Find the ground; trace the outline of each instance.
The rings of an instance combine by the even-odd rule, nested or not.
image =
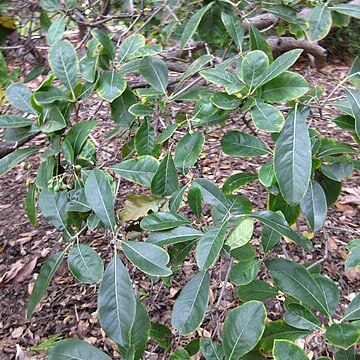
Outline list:
[[[38,165],[35,157],[18,166],[0,179],[0,278],[6,274],[9,278],[9,270],[20,269],[27,263],[22,275],[14,278],[19,282],[9,281],[0,285],[0,360],[13,359],[45,359],[45,352],[31,351],[32,347],[59,333],[65,338],[77,337],[86,340],[110,354],[112,358],[119,359],[115,345],[100,329],[97,316],[97,286],[79,284],[70,274],[64,262],[55,276],[44,299],[31,319],[26,319],[27,302],[36,276],[47,257],[61,248],[60,234],[39,215],[37,228],[32,227],[25,216],[23,203],[26,192],[25,181],[35,179]],[[345,247],[348,242],[360,235],[360,178],[356,171],[352,178],[344,181],[340,199],[329,211],[325,227],[330,258],[323,265],[323,272],[333,279],[342,290],[342,296],[339,315],[360,286],[360,277],[357,271],[344,271],[343,266],[347,253]],[[149,311],[152,320],[170,326],[171,310],[178,292],[196,269],[194,258],[190,256],[176,275],[171,280],[171,286],[163,285],[159,282],[152,284],[149,278],[127,263],[137,294],[141,294],[143,303]],[[234,285],[224,282],[229,262],[227,258],[221,258],[212,271],[210,303],[206,318],[195,336],[211,336],[216,340],[220,334],[222,320],[229,310],[239,304]],[[218,126],[207,131],[205,148],[199,162],[203,176],[215,180],[220,186],[228,175],[236,171],[256,171],[267,158],[235,159],[219,153],[219,141],[225,129]],[[310,67],[304,59],[297,67],[306,77],[311,84],[318,84],[329,90],[348,72],[348,66],[336,62],[319,71]],[[287,252],[296,261],[315,261],[322,257],[325,251],[324,233],[320,231],[314,238],[314,251],[305,255],[298,246],[286,243],[285,250],[279,245],[273,255],[284,257]],[[111,151],[116,151],[116,141],[108,145],[103,136],[113,127],[108,108],[105,104],[98,109],[94,102],[84,116],[88,116],[97,110],[96,118],[102,121],[94,136],[106,150],[100,155],[106,159]],[[326,109],[321,120],[318,114],[313,114],[313,125],[322,132],[342,141],[353,143],[353,139],[328,119],[336,114],[336,110]],[[95,248],[107,263],[111,252],[108,235],[101,232],[87,233],[82,240]],[[266,193],[257,181],[241,189],[239,193],[248,196],[256,209],[266,209]],[[306,349],[317,355],[329,355],[322,338],[313,337],[305,340]],[[144,359],[169,359],[169,352],[163,350],[150,339]],[[266,303],[269,317],[277,320],[282,312],[284,300],[281,296]],[[127,195],[142,190],[122,180],[118,204],[120,209]],[[180,337],[174,334],[172,347],[184,346],[189,342],[189,337]],[[240,129],[246,126],[234,115],[226,129]],[[251,242],[259,249],[260,231],[259,225]],[[308,231],[305,221],[300,220],[298,231]],[[218,297],[223,286],[226,286],[221,303],[217,306]],[[35,139],[32,143],[45,144],[46,138]],[[263,271],[260,278],[267,278],[267,274]],[[32,272],[31,265],[36,265]]]

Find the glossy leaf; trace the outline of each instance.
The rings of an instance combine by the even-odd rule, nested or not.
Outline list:
[[[104,266],[102,261],[100,257],[95,250],[88,246],[83,244],[76,244],[72,249],[69,254],[68,259],[68,265],[71,272],[75,278],[84,283],[97,283],[101,281],[104,271]]]
[[[85,182],[85,195],[88,203],[96,215],[102,222],[102,223],[108,227],[113,231],[115,226],[114,199],[113,193],[110,182],[108,174],[103,171],[99,169],[94,169],[87,178]]]
[[[280,132],[283,126],[284,122],[284,118],[281,112],[277,108],[262,101],[257,100],[254,106],[251,111],[251,116],[253,121],[256,128],[263,131],[272,132]]]
[[[326,339],[333,345],[337,347],[345,350],[349,349],[353,345],[354,345],[358,342],[360,335],[360,330],[352,324],[332,324],[326,331]]]
[[[332,19],[330,10],[329,10],[328,6],[324,5],[319,5],[314,8],[310,11],[309,18],[308,17],[309,28],[306,33],[308,38],[311,42],[316,42],[322,39],[327,36],[331,28],[332,23]]]
[[[187,198],[190,208],[199,220],[201,218],[202,212],[202,197],[201,190],[198,186],[194,186],[189,189],[188,196],[188,198]]]
[[[80,122],[80,123],[74,125],[69,131],[66,137],[67,141],[68,140],[72,147],[74,151],[74,155],[76,156],[80,153],[82,148],[93,129],[95,128],[98,123],[97,121],[88,121],[84,122]]]
[[[36,280],[31,294],[29,300],[27,310],[27,317],[30,318],[34,312],[35,308],[40,302],[46,291],[51,281],[59,267],[65,255],[65,251],[62,251],[52,255],[47,259],[42,267]]]
[[[311,228],[314,232],[320,230],[325,222],[327,211],[327,207],[326,196],[322,188],[319,183],[314,180],[310,181],[308,189],[304,197],[300,203],[301,209]]]
[[[237,292],[238,297],[245,302],[252,300],[264,301],[268,299],[273,298],[278,295],[278,291],[266,282],[259,280],[254,280],[249,283],[245,285],[240,286]]]
[[[121,96],[117,97],[110,105],[112,117],[115,123],[123,127],[129,127],[136,117],[130,113],[129,110],[130,107],[137,102],[136,96],[134,94],[131,89],[127,87]]]
[[[187,242],[201,237],[204,233],[199,230],[188,227],[182,226],[166,231],[151,232],[147,240],[147,242],[161,246],[174,244],[183,242]]]
[[[151,156],[145,155],[134,159],[126,160],[120,163],[113,165],[110,169],[121,176],[126,179],[147,187],[150,187],[151,182],[154,175],[160,163],[155,158]]]
[[[222,188],[223,192],[228,194],[233,192],[239,188],[250,183],[258,178],[259,177],[255,174],[249,173],[236,173],[227,178]]]
[[[179,188],[179,182],[176,170],[173,159],[169,150],[161,162],[154,175],[151,182],[151,192],[156,195],[163,196],[169,196]]]
[[[308,189],[311,173],[312,159],[311,150],[311,146],[308,129],[306,123],[307,111],[299,111],[296,107],[288,116],[282,131],[277,141],[274,156],[274,165],[275,173],[280,189],[285,200],[292,206],[297,205],[304,197]]]
[[[136,300],[131,281],[127,270],[119,258],[115,255],[110,262],[106,269],[99,289],[98,300],[99,321],[102,328],[108,336],[120,346],[127,347],[130,341],[131,330],[135,321],[136,311]]]
[[[122,249],[125,255],[131,262],[135,266],[145,273],[152,276],[168,276],[172,274],[172,272],[166,265],[169,261],[169,255],[163,249],[156,245],[150,243],[133,241],[123,241],[122,244]]]
[[[226,317],[223,330],[223,343],[226,359],[231,360],[236,360],[252,350],[254,348],[261,338],[265,328],[266,315],[266,311],[263,303],[256,301],[250,301],[232,310]]]
[[[251,239],[251,238],[253,234],[254,225],[253,220],[254,219],[245,217],[240,220],[240,221],[232,231],[225,241],[225,244],[230,247],[230,250],[241,247],[248,243]]]
[[[243,59],[241,64],[242,68],[241,71],[243,79],[249,89],[249,91],[253,89],[257,84],[259,80],[262,75],[266,70],[269,65],[269,59],[267,55],[263,51],[259,50],[253,50],[255,51],[248,52]]]
[[[206,270],[213,266],[217,258],[224,243],[226,233],[228,224],[227,222],[223,222],[212,227],[208,229],[200,239],[197,245],[196,250],[196,260],[198,265],[201,270]]]
[[[237,97],[233,95],[229,95],[226,93],[221,92],[217,92],[212,95],[210,99],[211,103],[217,107],[218,108],[225,110],[231,110],[235,109],[241,104],[241,100]]]
[[[330,315],[326,304],[326,300],[317,283],[310,273],[306,269],[303,265],[284,259],[274,259],[266,262],[267,269],[274,280],[277,288],[301,301],[302,303],[315,309],[326,315]]]
[[[347,248],[349,252],[349,253],[345,262],[345,269],[352,269],[358,267],[360,267],[360,239],[354,239],[347,244]]]
[[[185,225],[189,223],[188,219],[180,215],[169,212],[156,212],[158,213],[153,213],[149,215],[142,219],[140,223],[141,228],[145,230],[154,231],[159,231],[171,229],[180,226]]]
[[[313,247],[311,241],[304,236],[298,234],[292,230],[285,220],[284,216],[274,212],[270,211],[259,211],[247,215],[248,217],[252,217],[263,223],[264,227],[266,225],[269,229],[273,230],[277,234],[287,237],[296,243],[302,246],[304,249],[309,250]]]
[[[179,209],[183,200],[185,192],[187,188],[187,186],[183,186],[183,187],[179,189],[174,192],[173,193],[169,199],[169,207],[170,211],[176,213]]]
[[[305,307],[299,304],[294,303],[290,303],[287,307],[287,311],[285,312],[283,317],[285,322],[291,326],[296,328],[308,330],[321,329],[321,323],[319,319],[309,310]]]
[[[353,17],[357,19],[360,19],[360,10],[358,6],[359,5],[345,4],[339,4],[332,7],[331,6],[331,10],[335,10],[337,12]]]
[[[231,268],[230,273],[230,281],[236,285],[244,285],[248,284],[254,280],[258,274],[261,268],[262,262],[257,259],[252,259],[247,261],[242,261],[236,264]]]
[[[273,355],[275,360],[308,360],[308,358],[304,351],[298,346],[295,344],[287,340],[277,340],[277,338],[274,342]]]
[[[137,51],[138,51],[145,46],[145,39],[143,35],[139,34],[133,34],[122,41],[118,51],[118,57],[119,63],[122,63],[126,61]]]
[[[224,25],[227,31],[239,50],[242,51],[242,46],[244,35],[244,27],[242,21],[236,16],[232,14],[228,14],[227,12],[222,12],[221,14],[221,18]]]
[[[270,153],[266,146],[264,142],[257,137],[240,131],[232,130],[234,131],[228,131],[223,137],[221,141],[221,146],[224,153],[237,157],[242,157],[259,156],[264,155]]]
[[[48,45],[51,46],[58,41],[62,39],[65,29],[66,23],[66,19],[65,17],[61,17],[53,22],[50,27],[47,33],[46,37]]]
[[[180,168],[183,173],[187,172],[189,167],[193,166],[196,162],[202,150],[205,141],[205,137],[203,133],[199,132],[195,132],[192,134],[188,133],[183,137],[181,138],[176,147],[174,158],[174,163],[176,167]]]
[[[141,62],[139,72],[151,86],[162,93],[165,93],[168,85],[168,69],[166,63],[162,60],[157,58],[145,57]]]
[[[23,117],[16,115],[0,115],[0,127],[3,128],[20,128],[30,126],[34,123],[33,121]]]
[[[179,83],[182,83],[195,74],[204,66],[214,58],[214,56],[209,54],[204,54],[206,55],[202,55],[198,58],[192,63],[191,63],[185,71],[180,80]]]
[[[13,83],[7,87],[6,92],[6,97],[9,103],[16,108],[26,113],[33,114],[37,114],[33,108],[31,104],[31,100],[32,93],[30,89],[25,85],[21,83]],[[4,115],[1,117],[8,116],[13,116],[11,115]]]
[[[285,71],[276,77],[265,84],[262,88],[262,96],[264,100],[271,103],[278,102],[286,102],[300,97],[306,93],[309,88],[308,84],[304,78],[300,75],[296,73]]]
[[[156,156],[159,152],[159,148],[157,144],[156,144],[154,128],[150,123],[150,118],[144,118],[135,136],[134,142],[135,148],[139,156],[140,155],[149,155]]]
[[[242,90],[243,86],[244,87],[235,75],[222,69],[217,68],[214,68],[201,71],[200,74],[206,80],[211,83],[224,87],[227,93],[231,95]]]
[[[208,272],[204,271],[200,271],[185,285],[175,302],[172,315],[172,324],[178,331],[181,335],[185,335],[189,334],[197,329],[203,321],[209,300],[210,282],[210,278]]]
[[[349,304],[346,309],[342,321],[359,320],[360,320],[360,294],[358,293]]]
[[[32,226],[36,226],[37,220],[36,205],[36,201],[35,199],[36,195],[36,191],[37,191],[35,183],[34,183],[29,186],[27,194],[25,200],[25,208],[26,214]]]
[[[102,74],[99,79],[96,86],[99,96],[103,99],[109,102],[113,102],[117,98],[124,92],[127,86],[126,82],[120,73],[118,73],[114,71],[107,71]]]
[[[212,205],[219,207],[223,209],[227,212],[228,210],[229,205],[227,200],[225,196],[216,186],[216,185],[209,180],[205,179],[196,179],[193,183],[193,185],[196,185],[200,187],[202,195],[204,201]]]
[[[314,277],[321,291],[321,298],[323,298],[327,301],[324,303],[328,313],[332,316],[334,314],[338,306],[340,298],[340,291],[337,286],[335,282],[329,278],[325,276],[317,274],[318,275],[314,275]]]
[[[49,349],[47,353],[49,360],[67,359],[88,360],[110,360],[110,357],[92,345],[85,341],[78,339],[65,339],[57,342],[55,346]]]
[[[67,89],[71,91],[74,98],[75,96],[75,88],[77,75],[79,71],[79,65],[77,56],[76,51],[74,47],[69,41],[65,40],[60,40],[52,45],[49,54],[49,63],[52,70],[56,77],[64,84]]]
[[[210,8],[213,4],[212,2],[207,5],[203,7],[199,10],[194,13],[187,22],[183,30],[180,41],[181,45],[180,49],[183,50],[185,46],[188,42],[193,36],[197,29],[203,16]]]

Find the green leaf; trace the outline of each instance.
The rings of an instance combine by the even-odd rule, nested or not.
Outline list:
[[[131,262],[135,266],[145,273],[152,276],[160,276],[164,277],[172,274],[172,272],[166,265],[170,259],[168,254],[163,249],[156,245],[149,243],[144,242],[128,241],[122,241],[122,249],[125,255]]]
[[[344,4],[340,4],[332,7],[330,9],[340,13],[343,14],[353,17],[357,19],[360,19],[360,10],[358,6],[359,5]]]
[[[304,197],[308,189],[311,173],[312,159],[310,138],[306,122],[308,111],[300,111],[296,107],[287,117],[285,124],[276,144],[274,159],[274,164],[275,174],[282,194],[287,203],[293,206],[298,204]]]
[[[251,259],[247,261],[242,261],[238,263],[231,268],[230,275],[230,281],[236,285],[244,285],[248,284],[254,280],[258,274],[261,268],[262,263],[261,260],[255,259]]]
[[[200,340],[201,352],[205,360],[222,360],[224,357],[224,350],[223,350],[221,345],[212,341],[210,338],[203,338]]]
[[[62,39],[65,29],[66,23],[66,19],[65,17],[61,17],[53,22],[48,31],[46,35],[47,42],[49,46],[53,45],[58,41]]]
[[[187,198],[190,208],[199,220],[201,218],[202,212],[202,197],[201,190],[198,186],[194,186],[192,187],[191,187],[188,193],[188,197]]]
[[[177,85],[177,87],[182,83],[195,74],[204,66],[209,62],[214,59],[214,56],[209,54],[204,54],[206,55],[202,55],[189,65],[182,76]]]
[[[66,128],[67,124],[67,122],[63,114],[60,109],[57,105],[55,105],[50,108],[49,108],[45,114],[45,122],[41,125],[41,130],[46,133],[51,133]]]
[[[150,336],[150,338],[154,339],[160,346],[163,350],[169,349],[171,345],[172,333],[169,328],[164,325],[156,323],[151,323]]]
[[[342,162],[330,164],[326,164],[322,163],[321,168],[322,173],[329,178],[336,181],[340,181],[348,177],[350,177],[354,169],[354,165],[352,161],[348,161],[350,162]]]
[[[252,237],[254,228],[253,219],[251,218],[243,217],[233,230],[228,237],[225,242],[226,245],[230,247],[230,250],[241,247],[248,243]]]
[[[93,129],[97,126],[98,122],[96,121],[85,121],[74,125],[69,131],[65,138],[71,145],[74,151],[74,153],[75,157],[80,154],[82,148]]]
[[[176,349],[171,355],[171,356],[169,360],[190,360],[190,356],[188,352],[184,349],[183,349],[179,348],[181,349]]]
[[[197,245],[196,250],[196,261],[198,265],[201,270],[206,270],[213,266],[223,246],[227,229],[228,224],[225,220],[225,222],[215,225],[207,230],[204,234],[200,239]]]
[[[47,353],[49,360],[69,359],[86,360],[110,360],[110,357],[103,352],[98,349],[87,342],[79,339],[66,339],[57,342],[55,346],[49,349]]]
[[[68,266],[73,276],[80,281],[84,283],[96,283],[100,282],[103,276],[104,270],[104,266],[102,260],[95,250],[87,245],[76,243],[69,254],[68,259]]]
[[[109,175],[105,172],[99,169],[94,169],[86,179],[84,188],[87,201],[96,215],[102,222],[106,226],[110,228],[113,232],[115,225],[114,200],[114,197],[109,178]]]
[[[135,148],[139,155],[150,155],[154,156],[158,155],[161,151],[158,145],[156,144],[154,128],[150,123],[150,118],[145,118],[142,122],[135,136],[134,141]]]
[[[129,110],[130,107],[137,102],[136,97],[132,91],[128,86],[123,93],[110,104],[111,111],[112,117],[115,123],[123,127],[129,127],[136,117],[130,113]]]
[[[236,16],[232,14],[228,14],[227,12],[223,11],[221,14],[221,18],[224,25],[227,31],[232,39],[235,43],[238,49],[242,52],[242,47],[244,36],[244,27],[242,21]]]
[[[96,70],[98,62],[98,56],[87,56],[82,59],[81,60],[79,64],[82,78],[88,82],[93,83],[95,82],[97,73],[96,74]]]
[[[153,194],[165,197],[170,195],[174,192],[179,188],[179,183],[177,174],[173,159],[169,150],[161,162],[152,179],[151,184],[151,191]]]
[[[36,185],[37,184],[33,183],[29,186],[28,191],[25,200],[25,211],[31,225],[35,227],[37,222],[36,205],[36,201],[35,199],[37,190]]]
[[[222,188],[222,191],[227,194],[229,194],[233,192],[239,188],[252,182],[258,178],[257,174],[247,173],[236,173],[227,178]]]
[[[210,8],[214,3],[212,2],[207,5],[203,7],[199,10],[194,13],[188,21],[185,26],[182,33],[180,41],[181,45],[180,50],[183,50],[188,41],[192,38],[198,27],[202,18],[204,15]]]
[[[287,71],[285,71],[279,75],[262,86],[262,96],[264,100],[271,103],[278,102],[285,102],[299,98],[307,92],[309,88],[307,81],[299,74]]]
[[[248,217],[252,217],[262,222],[264,226],[266,226],[271,229],[276,233],[280,235],[285,236],[301,246],[306,250],[311,250],[312,246],[311,241],[304,236],[300,235],[293,231],[287,223],[284,217],[276,212],[268,211],[259,211],[247,215]]]
[[[176,167],[180,168],[183,173],[187,173],[188,169],[195,164],[202,150],[205,141],[205,137],[203,133],[199,132],[195,132],[192,134],[187,134],[181,138],[176,147],[174,158],[174,163]]]
[[[347,350],[339,349],[336,353],[336,360],[357,360],[356,357],[355,351],[354,347],[351,347]]]
[[[275,78],[293,65],[297,60],[303,51],[302,49],[295,49],[287,52],[283,54],[274,60],[265,71],[261,76],[258,81],[257,88],[265,84]]]
[[[355,130],[357,135],[360,136],[360,93],[354,90],[350,89],[346,89],[346,94],[348,101],[350,105],[352,114],[355,119]]]
[[[216,85],[223,86],[228,94],[233,94],[242,90],[244,86],[238,79],[235,75],[222,69],[216,68],[212,68],[214,69],[209,69],[201,71],[200,74],[207,81]]]
[[[322,187],[325,193],[327,201],[327,206],[329,207],[333,204],[334,204],[337,199],[341,193],[342,183],[333,180],[320,173],[316,175],[316,180]]]
[[[281,340],[275,339],[274,344],[273,353],[274,359],[279,360],[308,360],[308,358],[304,351],[298,346],[295,344],[287,340]]]
[[[38,114],[33,108],[31,104],[31,99],[32,93],[30,89],[25,85],[21,83],[14,83],[7,87],[6,92],[6,97],[9,103],[16,108],[24,112],[31,114]],[[11,116],[10,114],[6,116]],[[2,115],[5,116],[7,115]]]
[[[141,62],[139,72],[151,86],[162,93],[165,93],[168,85],[168,69],[166,64],[162,59],[157,58],[145,57]]]
[[[41,212],[45,219],[49,221],[56,228],[60,230],[67,231],[67,201],[68,203],[67,195],[65,191],[57,192],[44,188],[41,192],[39,198],[39,207]]]
[[[109,56],[110,60],[114,60],[115,56],[115,48],[114,44],[110,38],[108,34],[98,29],[93,29],[91,32],[92,36],[98,40],[102,47],[102,53],[104,53]]]
[[[169,210],[174,213],[175,213],[178,211],[183,200],[184,195],[187,188],[187,186],[183,186],[183,187],[177,190],[170,196],[169,201]]]
[[[284,259],[274,259],[266,261],[266,265],[271,277],[273,278],[277,287],[282,291],[294,297],[306,305],[316,309],[317,310],[326,315],[330,315],[327,305],[327,302],[319,286],[311,274],[306,269],[303,265]]]
[[[221,146],[224,153],[237,157],[242,157],[259,156],[269,154],[269,150],[267,148],[265,143],[259,138],[241,131],[233,130],[226,133],[221,140]]]
[[[202,195],[203,200],[208,203],[212,205],[216,206],[222,209],[227,213],[228,212],[228,208],[229,206],[228,201],[225,196],[216,186],[216,185],[209,180],[200,178],[193,181],[193,186],[196,185],[200,187]]]
[[[250,92],[254,87],[255,88],[259,80],[264,72],[265,72],[269,65],[269,59],[267,55],[263,51],[259,50],[255,50],[248,53],[243,59],[241,65],[241,69],[242,77],[244,81],[248,87]]]
[[[284,216],[286,221],[289,225],[293,225],[296,221],[298,218],[300,214],[300,207],[299,205],[293,206],[289,205],[284,199],[281,193],[278,193],[276,196],[270,193],[269,192],[268,201],[268,206],[269,210],[276,212],[280,212],[285,215]]]
[[[125,39],[121,44],[119,48],[118,55],[119,64],[120,63],[122,63],[128,60],[135,52],[139,50],[145,46],[145,38],[143,35],[139,34],[133,34]]]
[[[310,330],[321,329],[321,323],[319,319],[309,310],[305,307],[300,304],[294,303],[290,303],[287,307],[287,311],[285,312],[283,317],[285,322],[291,326],[301,329]]]
[[[214,105],[218,108],[225,110],[231,110],[235,109],[241,104],[241,100],[237,97],[236,96],[221,92],[216,92],[209,98],[213,105]]]
[[[150,116],[154,113],[153,112],[152,108],[148,105],[142,104],[134,104],[130,106],[128,110],[130,114],[140,117]]]
[[[278,291],[267,283],[263,281],[259,280],[254,280],[249,283],[245,285],[240,286],[237,292],[238,297],[245,302],[252,300],[264,301],[268,299],[273,298],[278,295]]]
[[[265,353],[270,353],[273,348],[274,340],[279,339],[283,339],[287,340],[294,341],[300,338],[302,338],[310,334],[310,332],[306,330],[302,330],[294,328],[290,326],[281,320],[276,321],[272,321],[266,324],[265,330],[262,339],[260,340],[259,347],[260,350]]]
[[[34,312],[35,308],[40,302],[46,291],[52,279],[59,267],[65,255],[65,250],[57,253],[50,256],[46,261],[42,267],[36,280],[28,303],[27,312],[27,317],[30,318]]]
[[[141,185],[148,187],[150,186],[152,179],[158,168],[159,164],[158,160],[151,156],[146,155],[133,159],[127,160],[117,164],[111,166],[110,169],[121,176],[127,180],[132,181]]]
[[[331,28],[332,23],[332,19],[330,10],[329,10],[328,6],[324,5],[319,5],[314,8],[310,11],[309,18],[308,17],[309,28],[306,32],[308,39],[312,42],[316,42],[322,39],[327,36]]]
[[[333,345],[337,347],[345,350],[349,349],[353,345],[355,345],[358,341],[360,336],[360,332],[358,328],[351,324],[332,324],[326,331],[326,339]]]
[[[50,86],[52,87],[45,87],[45,90],[37,91],[33,94],[33,99],[36,104],[40,106],[46,106],[51,105],[57,101],[68,101],[69,99],[61,89],[54,87]]]
[[[325,305],[327,310],[330,315],[333,315],[337,309],[340,298],[340,291],[334,281],[327,277],[322,275],[316,274],[314,277],[320,289],[322,294],[322,299],[323,297],[326,301]]]
[[[127,86],[126,82],[120,73],[116,73],[113,69],[112,71],[106,71],[102,74],[100,76],[96,86],[99,96],[105,100],[109,102],[113,101],[121,95],[125,90]]]
[[[256,301],[250,301],[230,311],[225,320],[223,331],[223,343],[226,359],[231,360],[236,360],[252,350],[254,348],[261,338],[265,328],[266,315],[266,311],[263,303]]]
[[[174,304],[172,315],[172,326],[178,330],[181,335],[186,335],[191,333],[197,329],[203,321],[209,300],[210,284],[210,278],[208,272],[204,271],[200,271],[184,286]]]
[[[360,320],[360,293],[358,293],[353,299],[347,307],[345,311],[344,316],[341,321],[347,321],[356,320]]]
[[[355,152],[354,148],[350,145],[346,143],[340,142],[332,139],[326,138],[321,138],[320,141],[320,146],[317,153],[317,157],[323,157],[340,154],[348,153],[350,154]]]
[[[313,232],[320,230],[324,224],[326,218],[327,210],[327,206],[326,197],[324,192],[320,184],[314,180],[311,180],[307,191],[304,197],[300,203],[301,209],[303,214],[307,220]]]
[[[40,0],[39,3],[39,4],[42,8],[43,9],[48,12],[55,12],[59,11],[61,6],[61,2],[58,0]]]
[[[29,126],[33,124],[34,123],[33,121],[23,117],[15,115],[0,115],[0,127],[3,128],[20,128]]]
[[[265,38],[259,30],[254,26],[250,24],[249,30],[250,40],[250,50],[260,50],[266,53],[270,61],[271,63],[273,59],[271,47],[270,47]]]
[[[280,111],[275,107],[264,102],[260,100],[255,100],[255,106],[251,109],[251,115],[252,119],[256,128],[263,131],[272,132],[280,132],[283,126],[284,122],[284,117]]]
[[[203,234],[200,230],[194,229],[189,227],[181,226],[167,231],[151,232],[147,240],[147,242],[161,246],[174,244],[183,242],[187,242],[196,239],[200,238]]]
[[[360,239],[354,239],[347,244],[347,248],[349,252],[348,256],[345,262],[345,269],[352,269],[358,267],[360,267]]]
[[[179,125],[177,124],[171,124],[158,136],[156,140],[156,144],[162,144],[172,136],[178,128]]]
[[[106,269],[99,289],[98,300],[99,321],[102,328],[109,337],[119,345],[125,347],[129,345],[131,330],[135,321],[136,311],[136,300],[131,281],[127,270],[119,258],[115,255],[110,262]]]
[[[50,66],[52,71],[59,80],[64,84],[67,89],[71,91],[74,99],[75,97],[75,91],[76,81],[77,75],[79,71],[79,65],[77,56],[76,51],[74,47],[69,41],[65,40],[60,40],[52,45],[48,57]]]
[[[160,212],[156,213],[153,213],[149,215],[142,219],[140,223],[140,227],[145,230],[152,231],[159,231],[171,229],[180,226],[185,225],[189,223],[188,219],[180,215],[169,212]]]
[[[149,316],[146,309],[142,304],[140,300],[136,299],[136,313],[134,322],[130,332],[130,337],[129,344],[125,347],[119,346],[120,351],[124,358],[125,359],[137,360],[141,359],[144,353],[149,336],[151,325]]]

